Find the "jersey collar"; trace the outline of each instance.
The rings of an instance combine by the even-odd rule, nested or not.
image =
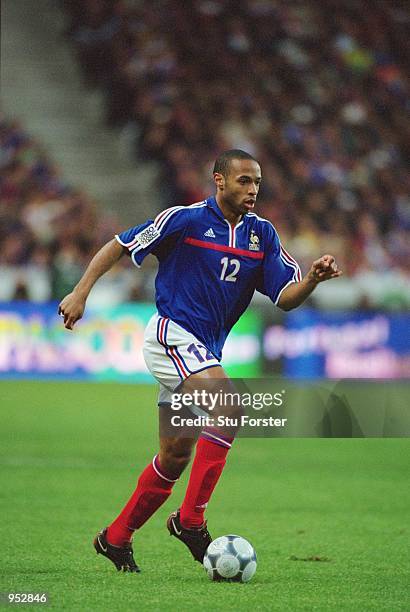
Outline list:
[[[229,224],[229,223],[224,216],[222,212],[217,203],[215,196],[211,196],[206,199],[207,206],[212,209],[213,209],[220,219]],[[242,216],[241,221],[237,224],[236,228],[237,227],[242,224],[245,218],[246,216],[247,218],[247,213]]]
[[[217,214],[220,219],[225,221],[225,218],[222,212],[217,203],[215,196],[210,196],[212,197],[207,198],[206,202],[208,207],[212,209]]]

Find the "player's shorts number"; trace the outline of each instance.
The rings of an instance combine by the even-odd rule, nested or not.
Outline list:
[[[195,344],[193,343],[188,346],[187,351],[192,354],[196,357],[199,363],[203,363],[205,360],[209,360],[214,359],[214,357],[210,351],[204,346],[201,344]]]
[[[220,279],[230,282],[236,282],[236,276],[240,268],[240,262],[236,259],[228,259],[228,257],[223,257],[221,260],[222,269]],[[229,265],[229,270],[227,269]]]

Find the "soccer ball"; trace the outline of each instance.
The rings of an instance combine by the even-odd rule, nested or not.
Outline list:
[[[218,581],[239,582],[246,582],[250,581],[256,571],[257,563],[256,553],[253,547],[247,540],[240,536],[236,535],[226,535],[218,538],[211,542],[204,556],[203,563],[205,569],[210,580]]]

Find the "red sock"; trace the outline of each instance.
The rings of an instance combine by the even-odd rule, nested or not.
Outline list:
[[[180,514],[181,524],[186,528],[196,528],[201,526],[204,522],[204,513],[209,500],[223,470],[226,462],[226,457],[232,442],[232,438],[228,439],[219,434],[209,433],[204,431],[201,435],[197,443],[195,457],[193,462],[189,481],[185,497],[180,510]]]
[[[142,526],[168,498],[177,479],[168,478],[163,472],[159,463],[158,456],[155,456],[152,462],[145,469],[140,476],[137,485],[136,489],[124,508],[119,515],[108,528],[107,535],[107,539],[110,544],[117,546],[122,546],[131,540],[134,531]]]

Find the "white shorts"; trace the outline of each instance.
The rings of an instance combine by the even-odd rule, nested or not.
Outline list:
[[[172,394],[179,385],[192,374],[216,366],[220,365],[218,359],[193,335],[171,320],[160,316],[156,313],[150,320],[146,328],[144,336],[143,354],[148,368],[153,376],[158,380],[160,387],[158,401],[158,405],[170,403]]]

